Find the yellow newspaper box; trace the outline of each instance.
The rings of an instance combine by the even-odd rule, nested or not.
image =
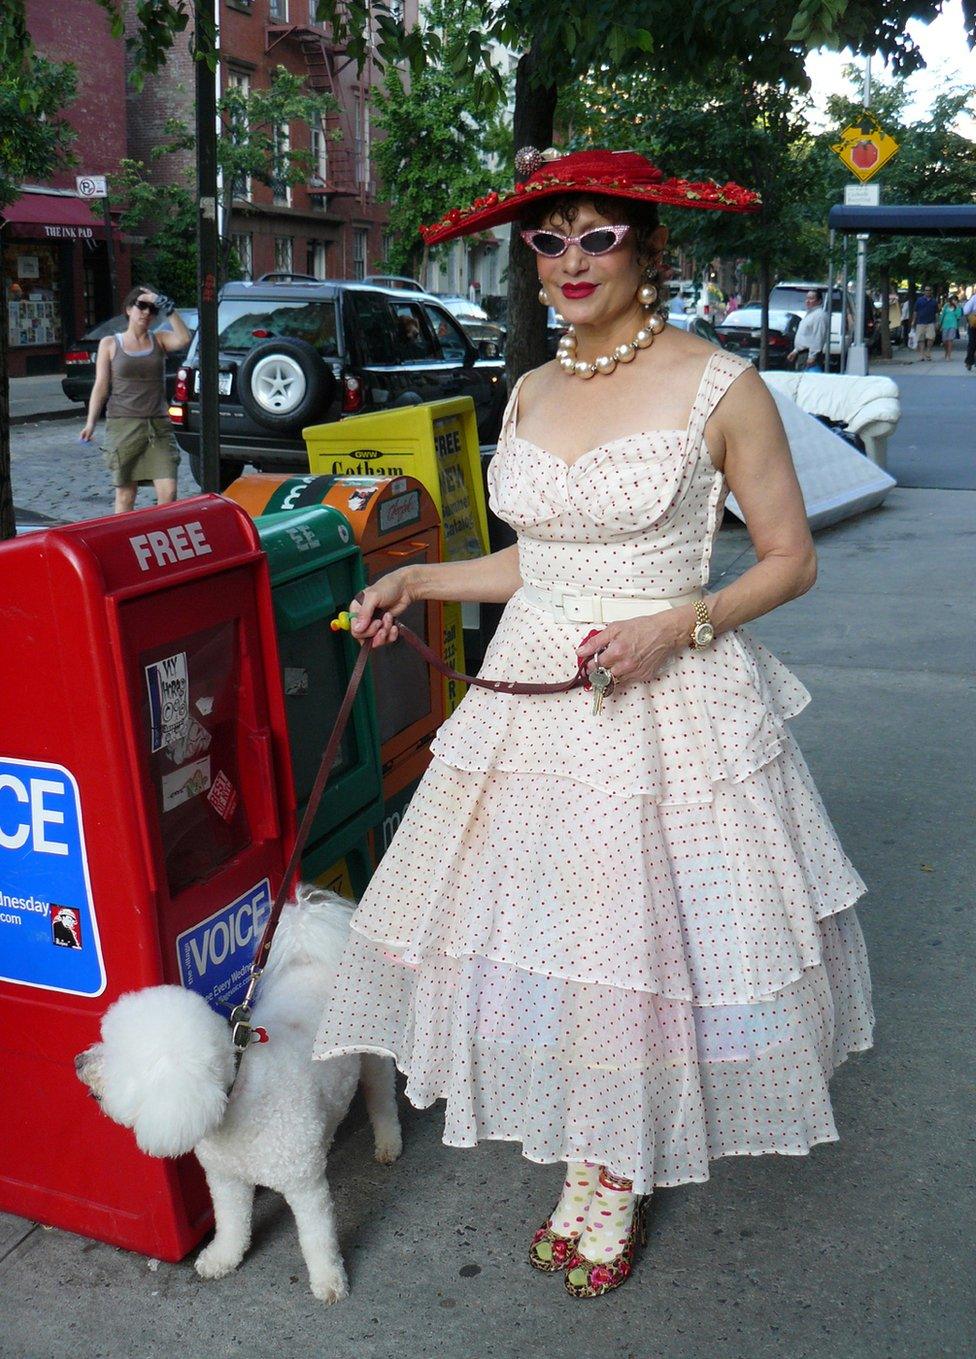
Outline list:
[[[422,482],[434,500],[441,518],[441,558],[446,561],[468,560],[489,553],[488,530],[474,403],[468,396],[353,417],[303,429],[311,473],[321,475],[413,476]],[[443,609],[444,658],[455,670],[465,670],[461,605],[446,602]],[[445,680],[445,715],[451,713],[463,695],[463,686],[449,687]]]

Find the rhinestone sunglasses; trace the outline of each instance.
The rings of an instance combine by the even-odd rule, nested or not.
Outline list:
[[[614,225],[592,229],[577,236],[566,236],[554,231],[539,229],[525,229],[520,232],[522,239],[536,254],[551,258],[557,258],[563,255],[572,244],[576,244],[585,255],[598,256],[608,253],[618,246],[630,229],[630,225]]]

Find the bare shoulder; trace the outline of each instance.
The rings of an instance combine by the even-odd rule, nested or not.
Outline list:
[[[696,335],[673,326],[668,326],[665,332],[669,349],[677,357],[689,361],[698,360],[702,366],[711,354],[715,354],[715,346],[706,340]]]
[[[778,419],[778,414],[772,394],[756,368],[752,364],[728,355],[729,362],[742,367],[727,389],[716,409],[714,418],[723,432],[731,424],[737,425],[745,417],[756,419]]]
[[[524,413],[528,406],[551,386],[554,379],[561,375],[558,364],[553,360],[527,372],[522,379],[522,384],[519,390],[519,410]]]

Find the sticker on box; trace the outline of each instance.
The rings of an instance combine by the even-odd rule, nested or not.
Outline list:
[[[164,775],[161,780],[163,807],[164,814],[206,791],[211,787],[210,758],[207,756]]]
[[[238,795],[231,781],[221,770],[214,780],[208,796],[208,800],[213,808],[222,819],[229,823],[232,818],[238,803]]]
[[[189,690],[186,652],[181,652],[147,666],[145,671],[149,698],[151,737],[151,750],[155,752],[185,736],[189,720]]]

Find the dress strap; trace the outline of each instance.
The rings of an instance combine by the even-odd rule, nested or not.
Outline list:
[[[529,370],[517,379],[510,395],[504,411],[501,423],[501,438],[508,438],[514,431],[517,421],[517,405],[520,389],[530,370]]]
[[[686,436],[686,450],[697,449],[703,444],[704,430],[708,420],[732,383],[751,366],[747,361],[723,351],[715,351],[708,358],[691,411]]]

